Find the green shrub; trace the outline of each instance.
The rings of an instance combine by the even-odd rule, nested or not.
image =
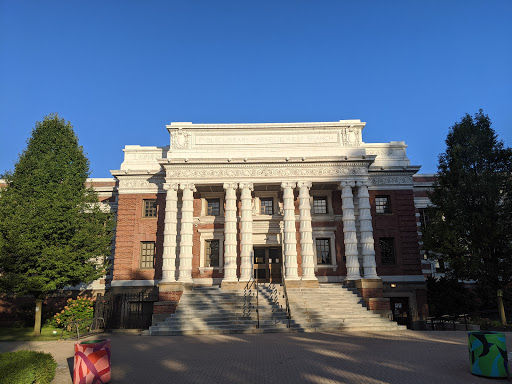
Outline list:
[[[50,384],[54,377],[57,365],[51,354],[33,351],[22,350],[15,352],[9,352],[0,354],[0,367],[1,377],[0,379],[2,383],[17,384]]]
[[[67,300],[67,304],[62,311],[54,315],[52,320],[46,323],[49,325],[54,325],[61,328],[66,328],[66,330],[71,331],[72,327],[70,323],[74,321],[79,321],[93,318],[94,310],[94,305],[92,300],[84,297],[78,296],[76,300],[71,299],[71,298]]]

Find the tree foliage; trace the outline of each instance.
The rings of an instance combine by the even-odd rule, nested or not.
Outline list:
[[[424,245],[428,251],[442,254],[444,259],[448,261],[451,273],[455,278],[474,280],[490,288],[495,294],[498,289],[503,289],[512,279],[512,152],[510,148],[505,148],[492,128],[490,118],[480,110],[474,117],[466,114],[459,123],[450,128],[446,141],[446,152],[439,156],[437,182],[430,196],[433,206],[429,211],[430,222],[424,234]]]
[[[8,172],[2,175],[8,186],[0,190],[0,283],[3,290],[23,294],[32,294],[40,298],[53,291],[82,283],[88,283],[102,275],[106,266],[106,257],[110,252],[111,237],[110,232],[112,223],[110,215],[99,207],[97,194],[85,185],[89,172],[89,163],[70,124],[56,114],[51,114],[36,124],[25,150],[20,156],[13,172]]]
[[[429,277],[427,280],[428,298],[429,312],[430,316],[439,317],[445,315],[457,315],[474,311],[478,305],[476,295],[471,291],[465,288],[463,283],[455,279],[445,278],[443,277],[439,279]]]

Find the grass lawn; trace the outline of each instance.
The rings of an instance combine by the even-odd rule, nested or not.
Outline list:
[[[36,337],[33,334],[33,327],[25,328],[0,327],[0,341],[38,341],[59,340],[61,337],[62,329],[52,327],[48,327],[44,326],[41,331],[41,335]],[[65,331],[62,338],[67,338],[73,336],[70,332]],[[54,334],[54,330],[56,333]]]

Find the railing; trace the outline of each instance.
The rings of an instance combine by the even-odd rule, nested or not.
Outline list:
[[[256,309],[257,323],[256,328],[260,328],[259,319],[259,306],[258,299],[259,295],[258,288],[258,283],[256,279],[251,278],[246,284],[244,288],[244,298],[243,313],[244,317],[251,315],[252,305],[252,289],[255,288],[256,294]]]
[[[427,323],[430,322],[432,330],[446,330],[446,324],[452,324],[454,331],[457,327],[457,324],[461,324],[462,319],[466,330],[470,330],[468,328],[469,324],[479,325],[482,330],[501,328],[506,327],[501,324],[501,320],[499,312],[497,309],[487,310],[469,312],[460,314],[440,315],[433,317],[427,317]],[[507,315],[507,322],[509,328],[512,321],[512,308],[504,308]]]
[[[281,270],[282,282],[283,290],[286,306],[287,325],[287,329],[291,327],[291,313],[289,303],[286,286],[285,280],[284,267],[282,262],[281,264]]]

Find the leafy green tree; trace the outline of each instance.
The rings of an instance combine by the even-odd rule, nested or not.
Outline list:
[[[110,254],[112,218],[110,214],[101,209],[96,192],[85,185],[89,172],[89,163],[70,124],[56,114],[50,114],[41,122],[37,122],[25,150],[20,156],[13,172],[8,172],[2,175],[8,186],[0,190],[0,286],[4,292],[33,295],[37,298],[35,333],[40,333],[41,300],[50,293],[66,287],[90,282],[104,274],[106,266],[106,256]]]
[[[430,316],[436,317],[440,317],[444,315],[457,315],[474,311],[477,305],[476,300],[476,295],[472,292],[464,287],[464,284],[456,279],[452,279],[443,277],[439,279],[430,276],[427,280],[428,299],[429,311]]]
[[[502,321],[506,323],[501,297],[503,290],[512,279],[512,150],[505,147],[491,127],[491,119],[480,110],[474,118],[467,114],[450,129],[446,141],[446,152],[439,156],[437,182],[430,197],[433,206],[429,211],[430,222],[424,234],[424,245],[428,251],[441,254],[448,261],[451,275],[459,279],[474,280],[479,284],[487,287],[497,294]]]

